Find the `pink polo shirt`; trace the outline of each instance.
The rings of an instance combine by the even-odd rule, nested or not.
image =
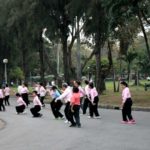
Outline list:
[[[128,98],[131,98],[131,94],[129,88],[127,87],[123,89],[122,92],[122,102],[125,103]]]
[[[39,96],[35,96],[33,100],[33,102],[34,106],[38,105],[41,106],[42,106],[42,105],[38,97]]]
[[[90,89],[90,91],[91,101],[94,102],[94,99],[97,95],[98,97],[98,93],[96,89],[97,88],[92,88],[94,89]]]
[[[22,97],[19,97],[17,100],[18,106],[20,106],[25,105],[26,107],[26,103],[23,101]]]

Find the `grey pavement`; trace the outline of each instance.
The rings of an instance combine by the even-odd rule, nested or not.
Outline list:
[[[17,115],[15,113],[15,104],[14,99],[11,99],[11,107],[6,107],[7,111],[5,112],[0,112],[0,119],[2,119],[7,123],[4,129],[0,130],[0,150],[150,150],[150,116],[149,112],[133,112],[133,115],[137,121],[137,125],[124,125],[120,123],[121,119],[121,112],[118,110],[113,110],[101,109],[99,110],[102,117],[102,119],[89,119],[85,116],[81,115],[82,128],[70,128],[68,124],[65,124],[63,120],[55,120],[51,112],[49,105],[46,105],[46,108],[42,109],[41,113],[43,114],[43,118],[32,118],[32,115],[31,115],[28,107],[27,114]]]

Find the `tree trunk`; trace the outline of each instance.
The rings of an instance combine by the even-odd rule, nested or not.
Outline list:
[[[38,36],[38,48],[40,60],[40,72],[41,82],[44,83],[45,83],[45,77],[44,79],[45,74],[44,76],[45,72],[44,59],[44,55],[43,44],[42,33],[42,29]]]
[[[69,60],[68,54],[67,39],[66,35],[62,40],[62,44],[63,48],[62,47],[63,51],[63,58],[64,72],[64,76],[65,82],[69,83],[70,81],[70,69],[69,62],[68,58]]]
[[[144,26],[142,20],[141,15],[139,10],[138,12],[138,16],[140,24],[144,37],[146,46],[149,59],[150,62],[150,50],[148,42],[148,40]]]
[[[128,78],[128,85],[130,81],[130,63],[128,61],[128,75],[127,80]]]

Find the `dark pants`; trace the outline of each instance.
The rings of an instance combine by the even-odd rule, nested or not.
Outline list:
[[[123,121],[127,121],[129,119],[130,120],[134,119],[133,118],[131,114],[132,100],[131,98],[128,98],[124,104],[122,111],[122,113]]]
[[[89,99],[87,97],[84,99],[83,108],[83,114],[86,114],[86,111],[89,105]]]
[[[9,100],[9,96],[5,96],[5,105],[10,105]]]
[[[99,99],[97,95],[94,99],[94,106],[90,101],[89,105],[90,109],[90,115],[92,118],[95,113],[95,116],[99,116],[98,107],[98,105]]]
[[[72,125],[82,126],[81,125],[80,120],[79,109],[80,111],[80,106],[78,105],[74,105],[73,108],[74,112],[71,112],[71,108],[70,111],[70,121]],[[75,119],[75,120],[74,121],[74,119]]]
[[[26,93],[22,94],[22,97],[27,106],[29,105],[29,102],[28,95],[29,94]]]
[[[3,103],[3,100],[5,99],[1,98],[0,99],[0,110],[1,112],[3,108],[3,111],[5,111],[5,107]]]
[[[25,108],[25,105],[19,105],[21,106],[16,106],[16,111],[17,113],[21,113],[24,112]]]
[[[39,111],[41,110],[41,106],[37,105],[32,108],[30,110],[34,118],[35,117],[39,117],[40,115]]]
[[[70,121],[70,102],[67,102],[64,110],[65,116],[68,121]]]
[[[60,111],[60,110],[62,106],[63,105],[61,101],[59,99],[56,103],[54,98],[53,101],[50,103],[52,112],[55,118],[59,118],[58,117],[62,118],[63,116],[61,112]]]
[[[80,97],[80,105],[82,106],[80,106],[83,112],[83,97]]]
[[[45,105],[44,102],[45,96],[41,96],[43,97],[40,97],[40,100],[43,106]]]

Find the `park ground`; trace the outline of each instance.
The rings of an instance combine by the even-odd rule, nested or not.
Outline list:
[[[15,111],[15,107],[16,103],[14,98],[10,98],[11,106],[6,107],[6,112],[0,112],[0,118],[5,121],[5,128],[0,130],[0,150],[62,150],[149,150],[150,144],[149,145],[150,133],[150,117],[149,112],[134,111],[133,114],[136,120],[137,124],[135,125],[125,125],[120,123],[121,119],[121,114],[120,110],[99,109],[102,119],[88,119],[86,115],[81,115],[82,128],[73,128],[67,127],[70,125],[64,123],[64,120],[54,120],[50,107],[47,103],[46,108],[43,108],[41,112],[44,116],[41,118],[33,118],[29,110],[32,105],[32,103],[29,107],[26,114],[20,115],[16,115]]]

